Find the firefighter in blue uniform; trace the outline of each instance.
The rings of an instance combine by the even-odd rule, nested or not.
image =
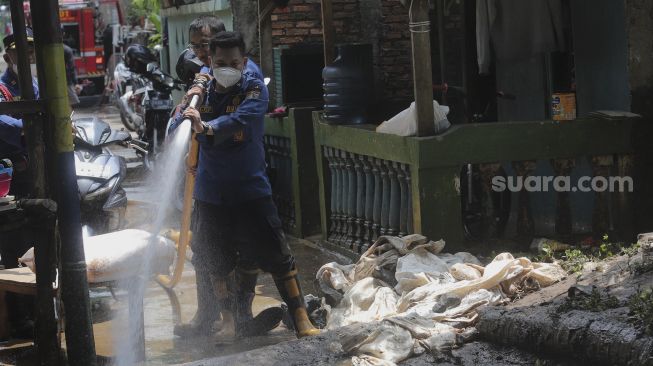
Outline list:
[[[198,87],[190,88],[183,101],[188,101],[195,95],[199,95],[204,102],[198,109],[186,107],[182,114],[178,114],[171,128],[176,128],[185,117],[190,119],[200,145],[200,152],[194,196],[197,210],[193,246],[193,264],[197,269],[209,271],[224,318],[235,317],[236,334],[238,331],[238,308],[234,303],[227,287],[228,279],[236,269],[239,257],[250,259],[261,269],[272,274],[279,293],[288,306],[297,336],[302,337],[320,333],[310,322],[297,276],[295,262],[283,233],[277,209],[271,198],[271,187],[265,171],[266,166],[263,142],[264,116],[268,106],[268,91],[262,80],[246,70],[245,44],[240,34],[232,32],[221,32],[210,41],[210,53],[213,78],[207,92]]]
[[[254,318],[252,311],[252,307],[259,270],[253,262],[241,257],[235,274],[229,286],[233,289],[231,295],[236,296],[234,300],[238,307],[237,316],[239,335],[244,337],[263,334],[277,326],[283,317],[283,312],[280,307],[273,307],[265,309]],[[199,17],[192,21],[189,27],[189,47],[180,54],[176,68],[178,77],[190,87],[196,74],[200,72],[212,74],[210,67],[209,43],[214,36],[225,30],[223,22],[217,17],[209,15]],[[189,323],[179,324],[174,327],[174,334],[181,337],[191,337],[212,334],[214,322],[219,319],[221,313],[208,271],[201,268],[195,268],[197,299],[197,311]],[[250,73],[262,81],[263,77],[260,68],[253,62],[247,61],[245,72]],[[197,221],[194,215],[193,224]]]

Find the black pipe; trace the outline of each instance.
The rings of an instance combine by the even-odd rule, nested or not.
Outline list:
[[[39,73],[40,95],[46,101],[47,111],[47,124],[50,126],[47,141],[53,153],[54,169],[48,169],[50,188],[58,205],[58,218],[61,243],[61,295],[65,313],[65,324],[68,361],[71,366],[93,366],[97,364],[94,339],[91,318],[88,286],[80,216],[80,205],[73,152],[72,135],[70,131],[70,107],[68,103],[67,87],[62,40],[59,17],[59,5],[57,0],[31,0],[31,6],[33,22]]]
[[[36,234],[35,238],[34,253],[35,260],[37,293],[35,345],[39,365],[50,366],[60,365],[60,344],[58,336],[58,327],[55,315],[55,299],[53,286],[57,266],[56,255],[56,218],[57,206],[55,202],[47,199],[23,199],[18,201],[18,205],[28,216],[29,230]]]

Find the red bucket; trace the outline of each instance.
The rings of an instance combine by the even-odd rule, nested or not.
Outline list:
[[[5,171],[3,171],[0,167],[0,197],[4,197],[9,193],[12,176],[11,175],[11,169],[9,172]]]

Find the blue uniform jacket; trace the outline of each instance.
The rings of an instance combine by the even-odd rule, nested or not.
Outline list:
[[[194,195],[194,199],[218,205],[232,205],[271,195],[271,188],[266,172],[265,152],[263,143],[264,127],[264,116],[268,107],[268,91],[262,80],[254,74],[245,70],[240,81],[226,93],[216,92],[213,80],[202,106],[199,109],[202,119],[212,127],[215,136],[198,135],[197,139],[201,143]],[[170,129],[175,129],[182,122],[181,113],[177,113]]]
[[[0,115],[0,158],[25,153],[24,146],[22,140],[22,132],[23,124],[21,119],[17,119],[7,115]],[[11,93],[15,101],[20,100],[20,93],[17,75],[8,68],[0,77],[0,81]],[[39,93],[38,84],[33,79],[33,85],[36,98],[38,99]],[[0,92],[0,102],[4,102],[5,99]]]

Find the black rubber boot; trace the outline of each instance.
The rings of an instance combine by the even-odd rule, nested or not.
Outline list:
[[[252,309],[253,302],[255,295],[255,290],[258,274],[258,270],[250,270],[238,269],[236,272],[236,283],[237,293],[235,305],[236,311],[235,315],[236,325],[236,333],[237,337],[248,337],[265,334],[278,326],[282,319],[283,315],[283,310],[279,307],[275,307],[266,309],[253,318]]]
[[[224,277],[211,276],[211,280],[215,294],[219,304],[222,316],[222,326],[217,335],[219,341],[227,341],[232,340],[236,337],[235,322],[235,310],[236,306],[235,297],[231,288],[229,288],[229,284],[233,282],[233,272]]]
[[[176,335],[185,338],[210,335],[213,331],[213,326],[220,316],[220,310],[213,287],[209,273],[206,271],[196,271],[197,301],[198,307],[193,319],[188,323],[175,325],[173,332]]]
[[[297,269],[293,270],[285,274],[273,276],[276,286],[282,298],[287,305],[295,330],[297,337],[300,338],[319,334],[321,331],[313,326],[308,316],[304,298],[297,275]]]

